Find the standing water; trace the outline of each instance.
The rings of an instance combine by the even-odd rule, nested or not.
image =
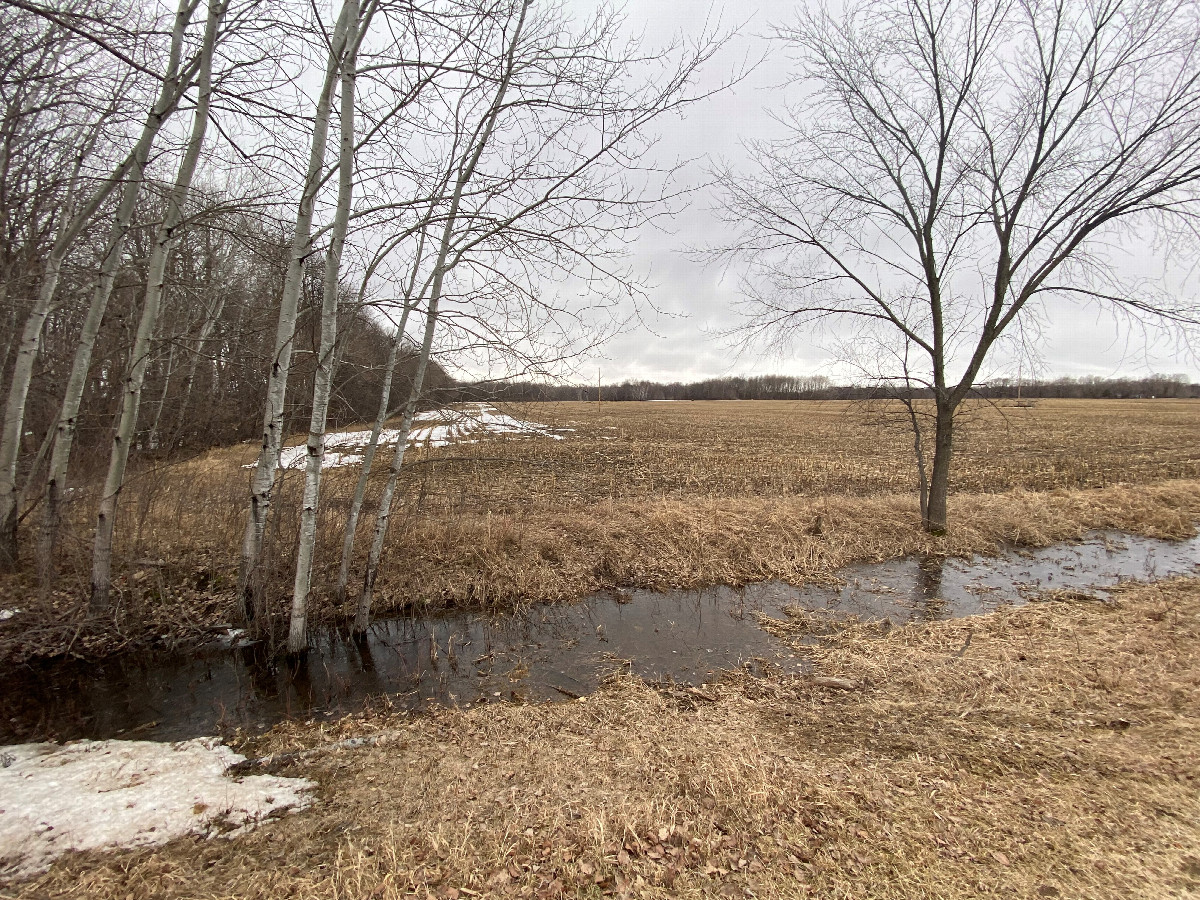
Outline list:
[[[514,612],[451,611],[379,620],[362,642],[332,628],[318,632],[304,661],[292,664],[272,656],[257,644],[236,648],[220,643],[185,655],[135,654],[95,663],[58,660],[18,667],[0,676],[0,742],[115,737],[177,741],[240,727],[255,731],[290,717],[323,718],[355,711],[369,698],[387,697],[397,706],[419,709],[435,703],[465,705],[511,700],[531,701],[580,696],[594,690],[606,673],[625,670],[648,679],[700,683],[725,670],[768,662],[789,670],[800,667],[801,659],[757,626],[759,614],[782,618],[788,606],[904,622],[966,616],[1055,589],[1100,590],[1127,579],[1152,580],[1196,571],[1200,537],[1178,543],[1103,532],[1078,543],[972,559],[908,559],[852,566],[838,572],[841,584],[793,586],[776,582],[688,591],[597,594],[576,605],[540,605]]]

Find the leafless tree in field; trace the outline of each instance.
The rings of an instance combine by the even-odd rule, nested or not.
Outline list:
[[[931,387],[935,414],[925,527],[934,533],[945,531],[956,415],[994,347],[1052,298],[1075,297],[1108,304],[1137,317],[1185,325],[1197,322],[1196,308],[1180,297],[1144,292],[1113,265],[1110,243],[1149,239],[1153,230],[1189,222],[1200,210],[1200,5],[1190,0],[887,0],[803,13],[796,25],[777,29],[775,37],[799,60],[795,84],[804,98],[778,115],[787,135],[776,142],[755,144],[750,172],[721,171],[725,210],[737,236],[718,251],[747,263],[745,335],[775,340],[824,328],[870,335],[914,367],[894,374]]]

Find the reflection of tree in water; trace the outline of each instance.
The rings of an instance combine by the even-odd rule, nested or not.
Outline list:
[[[286,680],[286,702],[288,706],[288,714],[294,714],[291,705],[294,700],[300,710],[307,710],[312,708],[314,704],[314,693],[310,669],[311,661],[315,658],[315,654],[304,653],[290,658],[285,661],[284,670]]]
[[[256,641],[239,649],[244,669],[249,676],[253,696],[258,699],[275,699],[280,695],[279,673],[274,654],[270,649],[267,641]]]
[[[932,621],[943,618],[946,610],[946,601],[941,595],[945,562],[944,557],[937,555],[927,555],[920,560],[918,566],[916,592],[917,612],[914,618],[926,621]]]

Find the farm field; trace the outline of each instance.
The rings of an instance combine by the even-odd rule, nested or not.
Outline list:
[[[376,594],[379,613],[414,605],[507,605],[544,600],[568,600],[612,586],[687,587],[778,578],[795,582],[826,577],[842,564],[922,553],[984,553],[1004,543],[1045,544],[1103,527],[1161,536],[1189,535],[1200,508],[1200,401],[1040,401],[1033,407],[977,405],[966,414],[955,461],[951,533],[936,539],[920,530],[910,436],[893,409],[834,402],[741,401],[641,403],[551,403],[504,406],[503,413],[546,428],[409,451]],[[199,632],[212,623],[236,621],[232,592],[254,447],[242,445],[164,467],[143,469],[126,488],[118,547],[116,628],[95,632],[77,622],[87,585],[87,537],[95,490],[81,485],[71,506],[79,563],[64,568],[58,591],[39,600],[29,574],[3,583],[3,606],[19,606],[40,629],[26,629],[19,648],[0,624],[0,643],[7,655],[55,652],[69,636],[76,652],[104,652],[116,634],[133,643],[150,634]],[[325,472],[312,614],[316,620],[347,614],[330,596],[358,466],[346,465]],[[277,491],[269,542],[270,588],[280,613],[286,607],[302,476],[288,469]],[[391,451],[377,459],[358,540],[360,559],[370,539],[370,517]]]

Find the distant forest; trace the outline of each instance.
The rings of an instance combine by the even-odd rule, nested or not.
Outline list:
[[[898,387],[885,385],[841,385],[824,376],[755,376],[714,378],[694,383],[635,381],[599,386],[599,399],[613,401],[703,400],[854,400],[879,399],[897,395]],[[1200,384],[1190,382],[1185,375],[1152,375],[1141,378],[1062,377],[1051,380],[1022,381],[1004,378],[978,384],[974,396],[987,399],[1047,398],[1096,399],[1200,398]],[[463,399],[517,402],[567,401],[597,401],[598,386],[560,385],[531,382],[482,382],[474,384],[459,384],[458,391]],[[921,389],[914,392],[916,396],[932,396],[928,390]]]

